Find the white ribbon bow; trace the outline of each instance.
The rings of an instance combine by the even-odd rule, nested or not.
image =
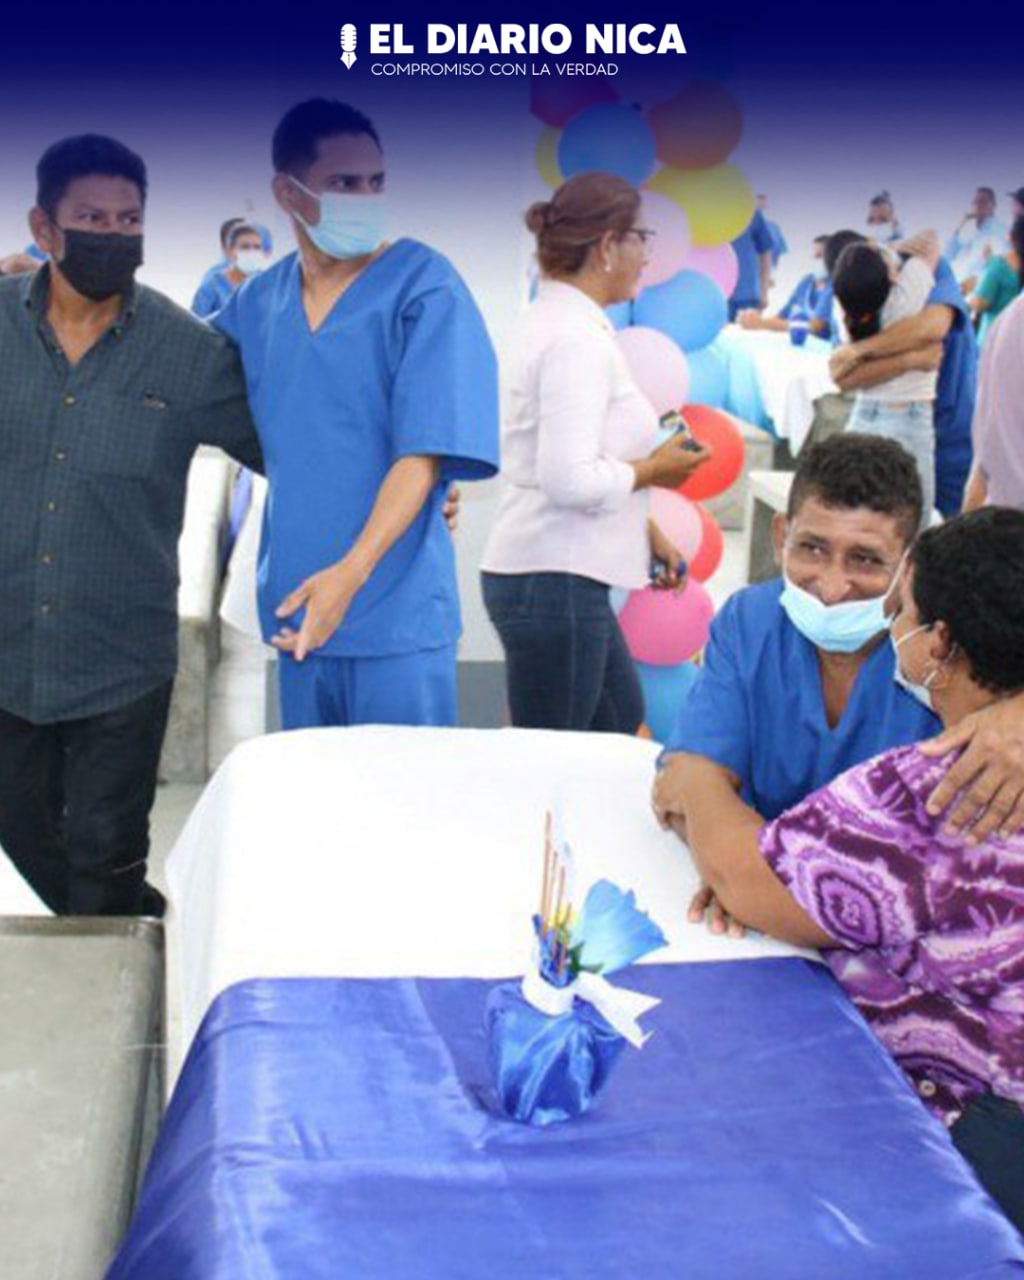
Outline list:
[[[523,996],[534,1008],[550,1017],[557,1017],[569,1012],[576,996],[593,1005],[617,1033],[637,1049],[641,1048],[652,1033],[644,1033],[637,1022],[640,1017],[661,1002],[658,998],[614,986],[598,974],[582,971],[573,982],[562,988],[554,987],[543,978],[534,963],[525,973],[521,986]]]

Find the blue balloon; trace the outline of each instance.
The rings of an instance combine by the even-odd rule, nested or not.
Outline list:
[[[653,134],[643,115],[633,107],[620,104],[601,104],[586,109],[567,123],[558,142],[558,164],[566,178],[586,171],[604,171],[621,177],[635,186],[639,186],[653,173],[656,162],[656,149]]]
[[[718,284],[702,273],[684,269],[664,283],[643,290],[634,303],[634,324],[658,329],[671,338],[687,353],[697,351],[711,343],[726,323],[728,312],[727,299]]]
[[[699,669],[692,661],[686,661],[676,666],[666,667],[637,662],[636,666],[645,698],[645,720],[655,740],[663,743],[667,741],[675,728],[689,691],[699,677]]]
[[[614,304],[605,308],[605,313],[617,331],[630,327],[633,322],[633,302],[630,300],[625,302]]]
[[[729,393],[729,371],[727,359],[715,342],[708,346],[689,353],[687,357],[690,375],[690,384],[688,399],[690,403],[715,408],[725,408]]]

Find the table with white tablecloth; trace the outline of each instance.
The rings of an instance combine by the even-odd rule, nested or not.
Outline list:
[[[366,727],[274,735],[245,745],[226,762],[202,798],[171,857],[168,872],[180,933],[185,1034],[192,1044],[141,1194],[138,1215],[108,1280],[234,1280],[257,1275],[360,1280],[518,1280],[529,1275],[610,1280],[626,1274],[694,1280],[757,1274],[765,1280],[903,1280],[1022,1275],[1024,1248],[823,965],[814,958],[763,938],[717,938],[685,918],[697,877],[686,848],[655,822],[648,803],[656,749],[635,739],[606,735]],[[604,1095],[584,1118],[544,1130],[517,1124],[498,1114],[487,1063],[484,1010],[495,983],[524,971],[539,897],[545,811],[556,805],[576,859],[580,897],[590,881],[605,877],[631,889],[667,935],[668,945],[614,980],[662,1000],[643,1020],[652,1037],[642,1050],[625,1049]]]
[[[824,397],[841,393],[829,371],[829,359],[833,349],[830,344],[810,335],[802,346],[794,346],[787,334],[769,330],[747,330],[732,324],[719,337],[717,345],[727,365],[730,390],[726,408],[744,419],[770,428],[779,439],[788,441],[793,454],[797,454],[806,441],[814,422],[816,405]]]

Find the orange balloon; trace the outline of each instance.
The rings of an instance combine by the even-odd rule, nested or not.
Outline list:
[[[685,405],[681,412],[686,424],[697,441],[709,448],[713,455],[677,491],[693,501],[699,501],[719,495],[731,487],[739,477],[743,467],[745,450],[740,428],[731,416],[719,410],[700,405]]]
[[[721,563],[724,552],[724,537],[720,527],[708,511],[697,502],[693,505],[699,515],[702,526],[702,538],[697,554],[689,561],[688,568],[689,573],[700,582],[705,582],[714,575]]]
[[[672,98],[651,108],[648,117],[655,139],[658,157],[663,164],[682,169],[705,169],[722,163],[739,143],[743,128],[742,112],[734,96],[717,81],[701,80],[686,86]]]

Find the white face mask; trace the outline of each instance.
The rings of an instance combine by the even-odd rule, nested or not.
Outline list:
[[[893,238],[894,228],[892,221],[877,223],[869,223],[867,228],[869,237],[880,242],[888,242]]]
[[[934,713],[935,711],[931,687],[938,673],[938,667],[933,671],[919,684],[912,681],[907,677],[900,666],[899,651],[901,645],[914,636],[930,629],[930,624],[924,624],[908,632],[897,640],[890,636],[895,657],[894,674],[895,682],[912,696],[927,709]]]
[[[321,211],[320,222],[310,225],[296,210],[294,215],[304,228],[315,246],[329,256],[338,259],[366,256],[374,252],[384,240],[388,205],[383,194],[361,195],[331,192],[316,194],[292,176],[291,181],[309,196],[319,202]]]
[[[237,270],[246,276],[254,275],[266,268],[266,258],[262,250],[249,248],[237,250],[234,264]]]

